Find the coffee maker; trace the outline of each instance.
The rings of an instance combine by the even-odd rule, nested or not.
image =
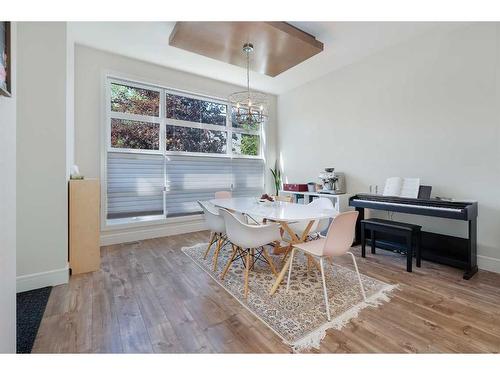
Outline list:
[[[320,190],[321,193],[336,194],[343,194],[346,192],[345,185],[345,177],[344,173],[340,172],[335,172],[335,168],[325,168],[325,170],[319,174],[319,178],[322,182],[323,186],[322,190]]]

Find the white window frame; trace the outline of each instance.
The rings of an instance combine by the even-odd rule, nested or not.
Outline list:
[[[164,138],[162,135],[162,126],[161,119],[164,114],[164,109],[161,105],[162,101],[162,90],[156,87],[121,79],[106,77],[105,84],[106,97],[105,101],[106,109],[106,137],[105,144],[108,152],[122,152],[129,153],[152,154],[163,154],[162,149],[162,139],[164,144],[165,142]],[[116,148],[111,146],[111,119],[115,118],[125,120],[137,121],[158,124],[160,129],[159,134],[159,149],[157,150],[134,149],[126,148]],[[124,85],[155,91],[159,93],[159,117],[112,111],[111,108],[111,85],[113,84]]]
[[[237,158],[263,159],[263,126],[261,125],[259,130],[248,130],[237,128],[233,128],[231,118],[231,106],[229,102],[223,100],[202,95],[193,94],[178,90],[160,87],[156,85],[146,84],[125,79],[117,78],[113,76],[107,76],[105,85],[106,97],[105,102],[106,108],[106,121],[107,125],[106,146],[108,152],[119,152],[149,154],[200,156],[207,156]],[[222,154],[214,153],[175,151],[166,151],[166,129],[167,125],[208,130],[226,132],[227,136],[226,141],[226,153]],[[166,93],[174,95],[182,96],[194,99],[208,101],[226,106],[226,125],[216,125],[166,118]],[[144,122],[156,124],[160,125],[159,138],[159,150],[154,150],[119,148],[111,147],[111,118],[126,120]],[[159,117],[118,112],[111,110],[111,84],[125,85],[158,92],[160,101],[159,104]],[[254,135],[259,137],[259,151],[258,155],[249,155],[233,154],[232,147],[232,137],[233,133]]]
[[[182,222],[201,219],[201,215],[190,215],[168,218],[166,211],[166,200],[164,196],[164,214],[148,217],[116,219],[114,224],[108,224],[107,213],[107,158],[109,152],[122,153],[164,155],[166,161],[169,155],[177,155],[211,157],[234,159],[256,159],[265,161],[265,140],[264,123],[259,130],[248,130],[232,127],[231,114],[231,104],[226,100],[209,96],[166,87],[136,79],[126,78],[120,74],[103,72],[102,78],[103,88],[100,104],[105,106],[103,112],[103,143],[101,159],[101,200],[102,204],[101,217],[101,230],[105,231],[143,226]],[[196,152],[172,151],[166,151],[166,125],[196,128],[219,131],[227,132],[226,154]],[[166,93],[227,105],[225,126],[199,123],[166,118]],[[111,118],[160,124],[159,141],[159,150],[148,150],[111,147]],[[141,115],[112,111],[111,106],[111,83],[113,83],[160,92],[159,117]],[[232,147],[232,137],[233,133],[247,134],[259,136],[259,155],[249,155],[233,154]]]

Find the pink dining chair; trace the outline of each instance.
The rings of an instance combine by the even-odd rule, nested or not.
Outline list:
[[[218,191],[216,192],[215,193],[215,199],[221,199],[232,198],[232,192],[228,191]]]
[[[354,238],[356,221],[358,216],[358,211],[349,211],[337,215],[333,220],[330,226],[326,237],[312,241],[293,245],[287,282],[286,290],[288,293],[295,250],[300,250],[309,255],[319,258],[321,275],[327,315],[329,322],[331,319],[324,270],[324,258],[340,256],[347,253],[351,255],[357,275],[363,299],[366,300],[366,296],[354,255],[349,250],[353,242]]]

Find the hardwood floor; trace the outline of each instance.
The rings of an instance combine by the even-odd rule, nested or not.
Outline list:
[[[53,288],[33,350],[34,353],[84,352],[134,352],[183,353],[187,352],[244,353],[286,353],[291,351],[273,332],[243,307],[180,251],[180,247],[208,241],[208,232],[193,233],[105,247],[101,249],[102,265],[100,271],[72,277],[69,284]],[[457,352],[468,353],[500,351],[500,274],[481,271],[469,281],[462,280],[462,271],[424,261],[421,268],[410,274],[406,272],[404,259],[389,252],[379,251],[377,255],[357,259],[360,272],[389,283],[398,283],[401,287],[393,294],[392,301],[377,308],[367,308],[340,331],[329,331],[318,352],[325,353],[392,353]],[[349,258],[338,260],[350,267]]]

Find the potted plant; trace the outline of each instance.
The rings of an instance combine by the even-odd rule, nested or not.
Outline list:
[[[279,191],[281,187],[282,178],[280,169],[279,168],[278,163],[276,160],[274,169],[270,168],[270,170],[273,176],[275,186],[276,196],[279,194]]]

